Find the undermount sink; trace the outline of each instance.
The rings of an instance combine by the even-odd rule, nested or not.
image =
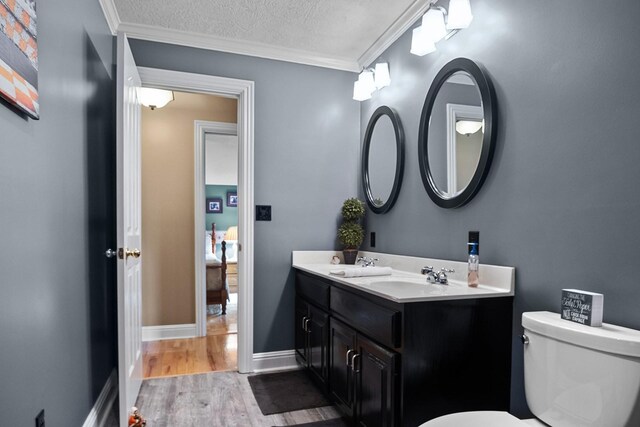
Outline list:
[[[395,287],[408,286],[423,286],[428,284],[426,280],[412,279],[400,279],[395,278],[391,279],[385,280],[380,280],[370,281],[368,285],[375,286],[391,286]]]

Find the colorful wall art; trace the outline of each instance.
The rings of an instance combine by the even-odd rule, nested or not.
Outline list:
[[[29,116],[35,119],[39,119],[38,81],[38,60],[36,18],[36,0],[0,0],[0,96],[23,111]]]

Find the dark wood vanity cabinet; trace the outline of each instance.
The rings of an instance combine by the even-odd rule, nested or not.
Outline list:
[[[328,356],[328,339],[329,317],[328,313],[314,306],[303,299],[298,297],[296,300],[296,315],[295,336],[296,354],[298,361],[309,369],[309,370],[320,383],[325,385],[328,377],[328,368],[327,364]]]
[[[330,335],[329,386],[332,396],[339,407],[362,426],[394,426],[398,404],[398,392],[397,384],[399,355],[382,347],[334,318],[330,319]]]
[[[508,410],[510,396],[512,297],[485,298],[398,303],[300,271],[296,271],[296,354],[299,361],[323,387],[340,409],[360,426],[417,426],[433,418],[453,412],[481,410]]]

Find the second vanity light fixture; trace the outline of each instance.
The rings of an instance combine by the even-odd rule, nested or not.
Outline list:
[[[430,7],[422,18],[422,24],[413,30],[411,48],[410,52],[415,55],[422,56],[436,51],[435,43],[445,38],[449,38],[459,30],[468,27],[473,18],[470,6],[470,0],[450,0],[448,13],[443,7],[435,6]]]
[[[370,99],[374,91],[390,85],[390,76],[388,63],[377,63],[374,68],[366,69],[360,73],[358,79],[354,84],[353,99],[358,101],[362,101]]]

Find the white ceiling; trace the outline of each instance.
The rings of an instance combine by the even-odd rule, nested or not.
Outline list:
[[[356,71],[373,60],[415,22],[424,12],[433,0],[194,0],[176,1],[158,0],[100,0],[112,31],[120,30],[128,33],[130,37],[187,45],[326,67]]]

